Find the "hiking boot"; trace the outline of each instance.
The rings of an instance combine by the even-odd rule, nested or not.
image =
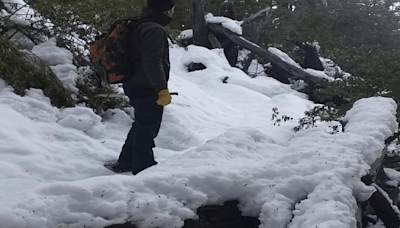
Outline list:
[[[116,162],[107,164],[104,164],[105,167],[110,170],[116,173],[131,172],[132,172],[132,165],[124,164],[117,161]]]
[[[132,169],[132,174],[135,175],[144,170],[154,165],[157,165],[158,163],[154,161],[155,162],[152,162],[146,165],[136,166]]]

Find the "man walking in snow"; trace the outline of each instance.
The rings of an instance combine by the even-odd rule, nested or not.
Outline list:
[[[147,168],[157,164],[155,160],[152,148],[155,148],[154,139],[158,134],[162,119],[163,107],[171,103],[171,96],[168,90],[168,83],[170,67],[169,56],[169,45],[167,35],[163,26],[168,25],[172,18],[174,4],[174,0],[147,0],[147,7],[144,8],[140,17],[144,22],[139,24],[131,33],[131,62],[138,63],[135,67],[135,75],[127,81],[122,84],[126,95],[130,98],[130,104],[135,108],[135,120],[128,134],[117,162],[105,166],[113,171],[118,173],[131,171],[134,175]]]

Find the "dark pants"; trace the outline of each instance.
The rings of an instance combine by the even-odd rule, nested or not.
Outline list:
[[[124,144],[118,160],[121,164],[128,165],[132,165],[133,169],[133,175],[157,163],[155,162],[152,148],[155,147],[154,139],[158,134],[162,119],[163,107],[157,104],[158,95],[154,89],[146,89],[134,88],[126,82],[123,86],[126,95],[130,98],[130,104],[134,107],[135,119],[129,132],[126,139],[125,144]]]

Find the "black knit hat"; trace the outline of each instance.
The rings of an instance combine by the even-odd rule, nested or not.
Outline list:
[[[173,8],[174,6],[174,0],[147,0],[147,7],[154,10],[161,11],[167,11]]]

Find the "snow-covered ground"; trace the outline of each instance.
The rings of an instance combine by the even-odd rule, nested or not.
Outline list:
[[[223,203],[228,200],[236,199],[240,201],[240,209],[244,215],[258,217],[261,222],[260,227],[287,228],[308,228],[313,227],[336,228],[355,227],[356,199],[365,200],[375,189],[365,186],[360,180],[384,148],[384,140],[396,130],[396,103],[390,99],[377,97],[359,100],[345,117],[348,122],[343,133],[331,134],[330,127],[333,123],[319,123],[319,127],[297,132],[292,131],[305,111],[315,106],[306,96],[269,77],[259,77],[252,79],[238,69],[230,67],[223,55],[222,50],[210,50],[190,45],[187,50],[173,45],[171,52],[172,73],[169,85],[170,91],[179,92],[179,96],[174,96],[172,104],[166,107],[161,131],[156,140],[155,156],[159,164],[133,176],[128,173],[117,175],[102,167],[105,161],[117,158],[132,121],[132,107],[125,110],[109,110],[102,118],[86,107],[59,109],[51,106],[49,101],[40,90],[32,89],[23,97],[17,95],[0,78],[0,228],[50,228],[59,227],[80,228],[84,227],[101,228],[107,225],[132,221],[140,227],[149,228],[158,227],[162,228],[181,227],[185,219],[194,218],[196,209],[202,205]],[[35,48],[45,60],[47,52],[54,59],[64,53],[52,45],[43,45]],[[275,106],[281,114],[295,118],[278,126],[271,119]],[[189,73],[185,66],[191,62],[202,62],[208,69]],[[66,71],[57,72],[58,67],[52,67],[61,78]],[[230,77],[225,85],[221,80]],[[66,66],[71,62],[65,59]]]

